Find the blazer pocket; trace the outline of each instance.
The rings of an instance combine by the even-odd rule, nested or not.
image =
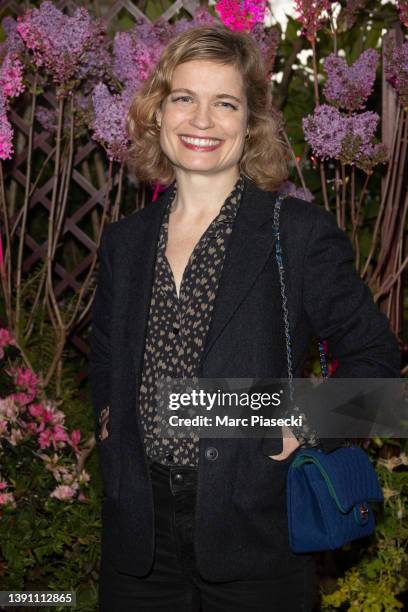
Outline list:
[[[108,425],[109,421],[110,406],[108,404],[106,407],[102,409],[100,414],[99,417],[99,433],[98,435],[99,441],[103,441],[107,439],[109,435]]]

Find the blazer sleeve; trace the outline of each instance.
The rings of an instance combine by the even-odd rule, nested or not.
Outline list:
[[[389,322],[385,314],[381,313],[374,301],[371,292],[359,275],[355,268],[353,247],[347,234],[338,227],[333,214],[322,209],[316,209],[316,217],[309,234],[304,260],[303,285],[303,306],[316,337],[328,341],[330,351],[334,358],[339,360],[339,366],[333,376],[335,378],[377,378],[400,377],[400,356],[397,339],[390,329]],[[344,439],[339,438],[319,439],[323,449],[326,453],[343,444]],[[311,403],[307,410],[308,415],[313,416],[313,406],[319,399],[325,385],[323,384],[311,393],[309,399]]]
[[[107,406],[110,401],[111,339],[112,280],[112,271],[108,253],[108,235],[109,226],[107,226],[102,233],[100,244],[97,250],[99,262],[97,278],[97,284],[91,311],[92,315],[91,327],[89,360],[89,376],[94,417],[96,439],[98,440],[97,432],[99,424],[99,416],[103,408]]]

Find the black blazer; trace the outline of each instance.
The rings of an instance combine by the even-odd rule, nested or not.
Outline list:
[[[104,492],[102,511],[102,554],[109,556],[119,570],[137,576],[144,576],[152,566],[154,546],[154,521],[152,491],[138,412],[138,396],[158,234],[170,188],[156,201],[131,216],[109,225],[103,233],[99,250],[99,275],[93,309],[90,362],[90,381]],[[283,202],[281,212],[281,236],[292,337],[294,376],[300,377],[311,335],[327,339],[332,353],[340,362],[337,377],[399,377],[400,360],[397,342],[390,330],[386,316],[380,313],[368,289],[355,271],[353,250],[347,235],[338,228],[333,215],[314,204],[290,196]],[[283,447],[280,439],[242,439],[200,439],[200,447],[195,534],[195,547],[198,568],[205,579],[215,581],[264,578],[294,556],[288,545],[285,481],[291,457],[281,462],[268,458]],[[199,372],[200,377],[286,378],[286,361],[278,271],[275,259],[272,219],[275,194],[262,190],[246,177],[244,190],[230,240]],[[216,447],[218,454],[207,450]]]

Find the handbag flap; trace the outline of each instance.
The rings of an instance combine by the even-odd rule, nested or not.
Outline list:
[[[328,489],[340,512],[347,513],[358,503],[372,501],[383,501],[383,496],[379,480],[366,452],[356,445],[350,447],[340,448],[329,453],[313,448],[301,448],[291,464],[291,469],[301,469],[304,464],[309,464],[308,469],[304,470],[306,477],[310,479],[323,477]],[[311,466],[315,467],[312,471]]]

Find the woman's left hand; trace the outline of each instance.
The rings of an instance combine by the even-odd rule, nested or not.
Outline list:
[[[269,456],[271,459],[279,461],[286,459],[296,448],[300,446],[299,442],[290,429],[285,426],[282,427],[283,437],[283,449],[281,453],[277,455],[273,455]]]

